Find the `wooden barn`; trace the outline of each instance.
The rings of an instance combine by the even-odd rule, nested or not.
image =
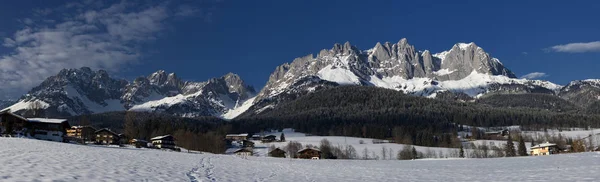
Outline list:
[[[269,156],[273,157],[282,158],[286,158],[286,152],[283,150],[279,148],[275,148],[275,149],[269,152]]]
[[[321,153],[323,153],[319,150],[314,148],[306,148],[299,151],[298,152],[298,158],[307,159],[321,159]]]
[[[263,137],[261,141],[264,143],[275,142],[276,140],[276,136],[274,135],[268,135],[264,137]]]

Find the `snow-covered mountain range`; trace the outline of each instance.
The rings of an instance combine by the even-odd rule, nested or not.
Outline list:
[[[52,116],[71,116],[85,114],[127,110],[157,112],[162,112],[185,117],[208,116],[223,116],[252,97],[256,94],[254,88],[245,84],[238,75],[231,73],[203,82],[182,81],[173,73],[167,74],[162,69],[148,76],[136,78],[133,82],[111,78],[105,70],[94,71],[85,67],[80,69],[64,69],[56,75],[48,78],[21,98],[17,103],[7,108],[14,112],[37,108],[45,110],[46,114]]]
[[[105,70],[93,71],[89,68],[73,69],[65,69],[55,76],[50,77],[39,86],[34,88],[9,108],[14,111],[30,109],[32,105],[44,108],[47,115],[75,115],[123,110],[161,112],[187,117],[204,116],[217,116],[229,119],[245,112],[258,113],[266,109],[276,107],[278,103],[291,100],[319,89],[344,85],[356,85],[373,86],[391,89],[418,96],[433,98],[441,94],[456,94],[473,98],[479,98],[488,94],[544,93],[557,96],[581,106],[586,106],[600,100],[600,80],[588,80],[574,81],[564,87],[547,81],[537,80],[519,79],[496,58],[494,58],[474,43],[457,43],[449,50],[432,54],[429,50],[420,51],[408,43],[405,38],[396,43],[378,43],[371,49],[361,50],[347,42],[342,45],[337,43],[330,49],[321,50],[317,56],[308,55],[278,66],[270,76],[268,82],[258,94],[237,75],[229,74],[203,82],[186,82],[178,78],[174,73],[168,74],[161,70],[146,77],[139,77],[131,82],[110,78]]]

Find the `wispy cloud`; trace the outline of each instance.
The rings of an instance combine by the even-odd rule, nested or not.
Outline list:
[[[533,72],[522,76],[521,78],[530,79],[536,79],[545,77],[550,76],[545,73],[539,72]]]
[[[150,42],[155,39],[166,29],[169,19],[174,16],[189,16],[193,8],[188,8],[188,12],[181,14],[166,3],[149,5],[143,5],[125,1],[107,5],[100,4],[86,5],[86,0],[83,4],[71,3],[55,9],[48,8],[34,10],[35,13],[45,15],[56,15],[60,18],[49,21],[42,16],[37,16],[41,21],[33,20],[36,16],[23,19],[25,24],[23,28],[15,32],[11,37],[3,39],[3,46],[12,49],[11,53],[0,56],[0,95],[16,96],[38,84],[47,77],[56,73],[60,70],[66,68],[77,68],[85,66],[117,72],[122,67],[137,62],[143,55],[138,45]]]
[[[596,41],[594,42],[573,43],[572,43],[560,45],[556,45],[551,47],[546,50],[548,50],[556,52],[577,53],[592,52],[600,52],[600,41]]]

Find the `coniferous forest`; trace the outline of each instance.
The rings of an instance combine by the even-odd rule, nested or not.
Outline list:
[[[124,112],[115,112],[80,116],[71,118],[72,123],[80,121],[84,118],[92,121],[95,126],[114,128],[121,131],[131,138],[149,139],[153,136],[168,134],[173,134],[178,140],[179,145],[185,148],[219,153],[224,151],[224,135],[228,133],[254,133],[272,129],[293,128],[297,131],[317,135],[327,135],[348,136],[383,139],[389,139],[399,143],[425,146],[458,147],[457,132],[467,126],[481,126],[485,127],[519,125],[527,129],[542,130],[548,128],[581,127],[600,127],[600,115],[590,114],[588,108],[580,108],[563,100],[547,95],[522,95],[515,99],[508,98],[516,95],[502,96],[491,96],[474,101],[466,101],[447,99],[432,99],[407,95],[397,91],[375,87],[355,86],[341,86],[317,91],[294,100],[282,103],[272,109],[254,114],[245,113],[243,117],[228,121],[213,117],[183,118],[160,114]]]

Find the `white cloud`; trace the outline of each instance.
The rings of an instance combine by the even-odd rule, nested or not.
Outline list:
[[[600,52],[600,41],[594,41],[596,42],[578,43],[572,43],[560,45],[553,46],[549,48],[549,50],[557,52],[577,53],[592,52]]]
[[[167,28],[167,20],[175,15],[169,11],[167,3],[151,5],[143,5],[121,1],[123,2],[97,8],[102,5],[85,7],[74,4],[68,4],[68,6],[78,8],[74,11],[65,12],[64,6],[54,9],[38,9],[33,11],[42,15],[55,14],[63,16],[59,19],[49,20],[45,17],[39,17],[43,24],[33,24],[33,20],[29,18],[23,19],[32,24],[27,23],[23,28],[17,31],[9,38],[4,39],[2,45],[8,48],[12,49],[11,53],[0,56],[0,95],[13,97],[23,93],[39,83],[49,76],[53,75],[65,68],[78,68],[84,66],[116,72],[123,67],[139,61],[143,54],[139,49],[139,45],[156,39],[159,33]]]
[[[550,76],[545,73],[539,72],[533,72],[522,76],[521,78],[530,79],[530,80],[535,79],[541,78]]]

